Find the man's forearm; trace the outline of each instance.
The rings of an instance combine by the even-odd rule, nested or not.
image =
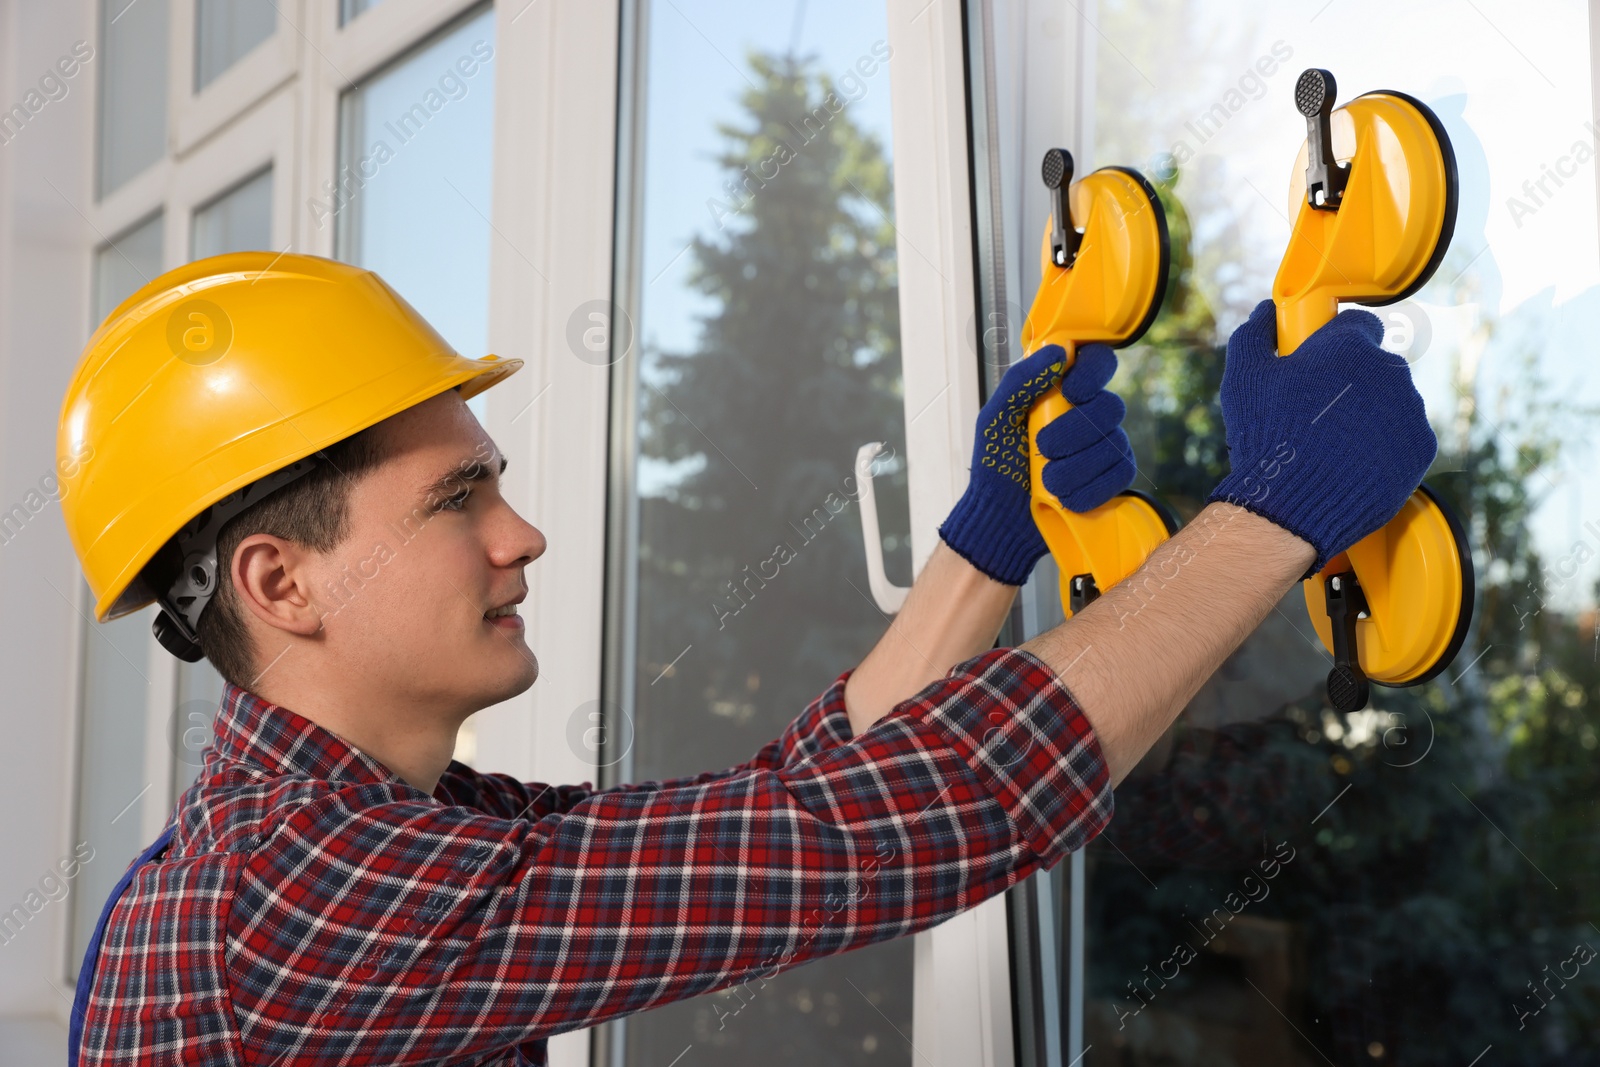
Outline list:
[[[905,700],[946,675],[952,667],[991,648],[1019,589],[988,577],[940,540],[916,580],[905,602],[886,633],[845,683],[845,702],[854,735],[858,735]]]
[[[1072,618],[1020,646],[1048,664],[1060,678],[1094,728],[1114,785],[1121,780],[1172,722],[1202,684],[1260,623],[1314,561],[1313,546],[1251,512],[1220,502],[1205,508],[1190,525],[1156,550],[1140,569]]]

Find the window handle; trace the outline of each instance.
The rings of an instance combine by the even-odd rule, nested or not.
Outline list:
[[[890,583],[886,575],[872,473],[872,463],[885,447],[884,442],[873,442],[860,446],[855,463],[863,535],[870,590],[879,609],[888,614],[899,613],[910,588]]]

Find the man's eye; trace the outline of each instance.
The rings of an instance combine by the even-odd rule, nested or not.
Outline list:
[[[439,510],[459,511],[463,509],[466,501],[470,495],[471,490],[464,490],[454,496],[446,499],[439,506]]]

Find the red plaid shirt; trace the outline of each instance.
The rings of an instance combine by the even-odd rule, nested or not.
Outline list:
[[[200,780],[180,798],[171,847],[138,871],[108,920],[85,1018],[80,1062],[86,1065],[543,1065],[548,1036],[777,973],[813,958],[924,930],[994,895],[1088,842],[1112,817],[1109,776],[1089,725],[1052,671],[1030,653],[997,648],[961,664],[854,738],[842,698],[848,670],[749,763],[719,773],[605,789],[527,784],[452,762],[431,797],[305,718],[228,685]]]

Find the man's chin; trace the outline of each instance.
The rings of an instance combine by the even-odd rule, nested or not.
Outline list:
[[[527,660],[528,666],[525,684],[518,690],[519,693],[525,691],[533,685],[539,676],[539,665],[536,657],[530,649]]]
[[[496,687],[495,703],[510,699],[523,693],[532,687],[539,675],[539,666],[536,656],[524,646],[520,651],[519,661],[515,667],[507,672],[504,682]]]
[[[456,659],[456,671],[461,673],[463,682],[477,689],[484,708],[527,692],[539,675],[539,665],[536,657],[527,644],[523,632],[519,631],[514,634],[490,634],[489,643],[463,652]]]

